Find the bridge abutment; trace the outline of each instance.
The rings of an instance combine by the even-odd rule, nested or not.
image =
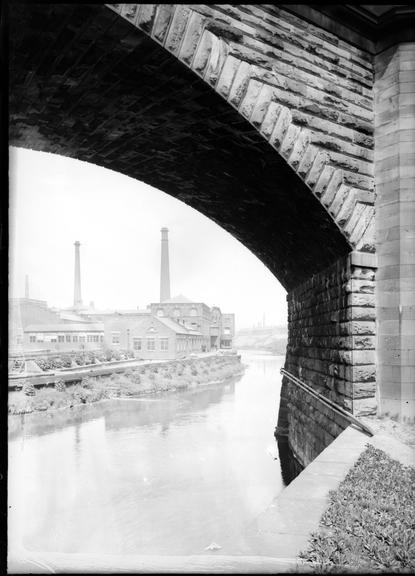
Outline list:
[[[285,369],[309,384],[316,390],[356,416],[375,414],[377,409],[376,386],[375,347],[376,343],[375,288],[376,258],[371,254],[352,252],[314,276],[287,294],[288,308],[288,342]],[[327,407],[284,377],[282,387],[280,412],[278,425],[280,430],[288,434],[289,443],[296,457],[304,466],[311,462],[348,424],[348,420]]]
[[[391,47],[377,55],[375,59],[375,176],[377,196],[376,203],[376,236],[378,267],[376,291],[377,332],[377,379],[380,396],[380,413],[413,421],[415,413],[415,171],[415,42],[404,42]]]

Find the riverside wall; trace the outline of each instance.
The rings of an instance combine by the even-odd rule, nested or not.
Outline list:
[[[376,392],[375,347],[376,330],[375,313],[375,259],[373,255],[364,255],[352,252],[287,294],[288,308],[288,342],[285,369],[355,416],[375,414],[377,405]],[[283,377],[281,400],[276,436],[288,436],[289,444],[295,456],[303,466],[307,465],[347,427],[349,421]]]

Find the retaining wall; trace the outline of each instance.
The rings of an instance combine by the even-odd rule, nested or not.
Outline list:
[[[375,286],[375,256],[352,252],[322,272],[314,275],[287,295],[288,307],[288,341],[285,369],[309,384],[316,390],[355,415],[367,415],[376,413],[376,395],[375,342],[376,334],[374,290]],[[302,465],[306,466],[348,426],[347,419],[330,409],[284,377],[281,392],[281,401],[277,434],[287,434],[291,448]]]

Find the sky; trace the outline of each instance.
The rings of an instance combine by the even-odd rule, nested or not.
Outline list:
[[[142,182],[92,164],[56,155],[11,147],[10,152],[9,177],[10,202],[9,221],[9,293],[11,297],[24,297],[25,275],[29,276],[30,298],[47,300],[49,306],[66,307],[73,305],[74,267],[74,241],[80,241],[82,294],[84,305],[93,301],[96,308],[145,308],[148,304],[159,300],[160,282],[160,229],[165,226],[169,229],[170,281],[172,297],[181,293],[194,301],[219,306],[223,312],[235,312],[237,329],[248,328],[263,322],[267,325],[285,325],[287,320],[286,291],[260,260],[224,229],[186,204]]]

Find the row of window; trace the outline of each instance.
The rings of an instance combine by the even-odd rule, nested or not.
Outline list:
[[[201,342],[201,338],[191,337],[193,338],[178,338],[177,343],[177,350],[179,351],[183,351],[195,348],[196,344]]]
[[[193,316],[197,316],[198,312],[196,308],[192,307],[189,312],[187,309],[181,309],[177,307],[173,309],[173,316],[177,318],[181,316],[182,315],[186,316],[187,315]],[[160,308],[157,311],[157,317],[161,317],[165,316],[165,312],[164,309]]]
[[[169,338],[158,338],[160,339],[152,338],[146,338],[146,349],[149,351],[156,351],[156,340],[160,342],[160,351],[168,351],[168,346]],[[143,343],[141,338],[133,338],[133,349],[137,351],[142,350]]]
[[[53,342],[64,343],[64,342],[69,343],[86,343],[84,342],[93,343],[104,342],[104,335],[93,335],[87,334],[89,335],[66,334],[68,335],[63,335],[53,336],[49,339],[45,339],[43,336],[29,335],[29,342],[32,343],[49,341],[53,343]]]

